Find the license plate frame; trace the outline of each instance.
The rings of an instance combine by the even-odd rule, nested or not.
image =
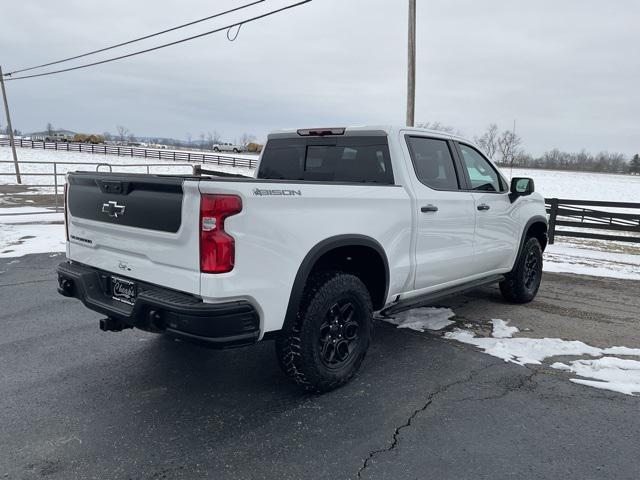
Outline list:
[[[132,306],[134,305],[138,294],[138,288],[136,283],[130,280],[115,276],[110,276],[110,291],[112,299],[126,304]]]

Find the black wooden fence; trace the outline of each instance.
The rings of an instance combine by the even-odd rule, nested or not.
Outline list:
[[[162,149],[154,149],[131,146],[126,146],[103,144],[94,144],[67,142],[50,142],[19,139],[15,139],[16,147],[53,150],[59,151],[80,152],[109,155],[137,157],[152,159],[185,162],[198,162],[202,163],[237,167],[256,168],[258,161],[258,157],[252,159],[221,155],[205,152],[185,151]],[[0,146],[10,146],[9,138],[1,138]]]
[[[553,244],[556,236],[640,243],[640,203],[579,200],[550,198],[545,199],[549,218],[549,243]],[[599,207],[618,209],[624,209],[624,211],[603,210]],[[564,227],[571,227],[571,230],[562,229],[558,230],[557,226]]]

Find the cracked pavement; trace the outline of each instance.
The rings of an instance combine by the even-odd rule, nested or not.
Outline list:
[[[640,468],[640,399],[570,383],[567,374],[541,366],[520,367],[484,354],[470,346],[444,340],[440,335],[399,329],[380,323],[361,373],[346,387],[322,396],[301,394],[279,371],[271,342],[240,350],[211,351],[173,342],[145,332],[102,333],[97,328],[98,315],[56,294],[53,268],[63,257],[35,256],[0,260],[0,410],[0,478],[105,479],[213,478],[218,479],[289,479],[312,478],[345,479],[481,479],[485,478],[546,479],[637,479]],[[475,323],[480,332],[491,318],[510,319],[528,335],[580,339],[597,346],[640,347],[640,282],[546,274],[538,301],[524,307],[503,304],[493,286],[442,302],[458,314],[460,321]]]

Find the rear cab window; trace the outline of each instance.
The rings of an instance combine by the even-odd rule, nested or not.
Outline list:
[[[265,147],[257,176],[260,179],[291,180],[377,184],[394,184],[390,155],[386,136],[364,136],[350,135],[348,136],[305,137],[278,138],[269,139]]]
[[[452,153],[447,140],[435,138],[407,135],[406,139],[416,176],[420,182],[429,187],[436,190],[456,191],[460,189],[460,185]]]

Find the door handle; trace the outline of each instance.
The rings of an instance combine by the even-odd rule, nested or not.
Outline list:
[[[427,205],[422,207],[421,208],[421,212],[436,212],[438,211],[438,207],[434,205],[430,204]]]
[[[487,204],[484,203],[477,206],[477,210],[482,211],[486,211],[490,209],[490,206]]]

